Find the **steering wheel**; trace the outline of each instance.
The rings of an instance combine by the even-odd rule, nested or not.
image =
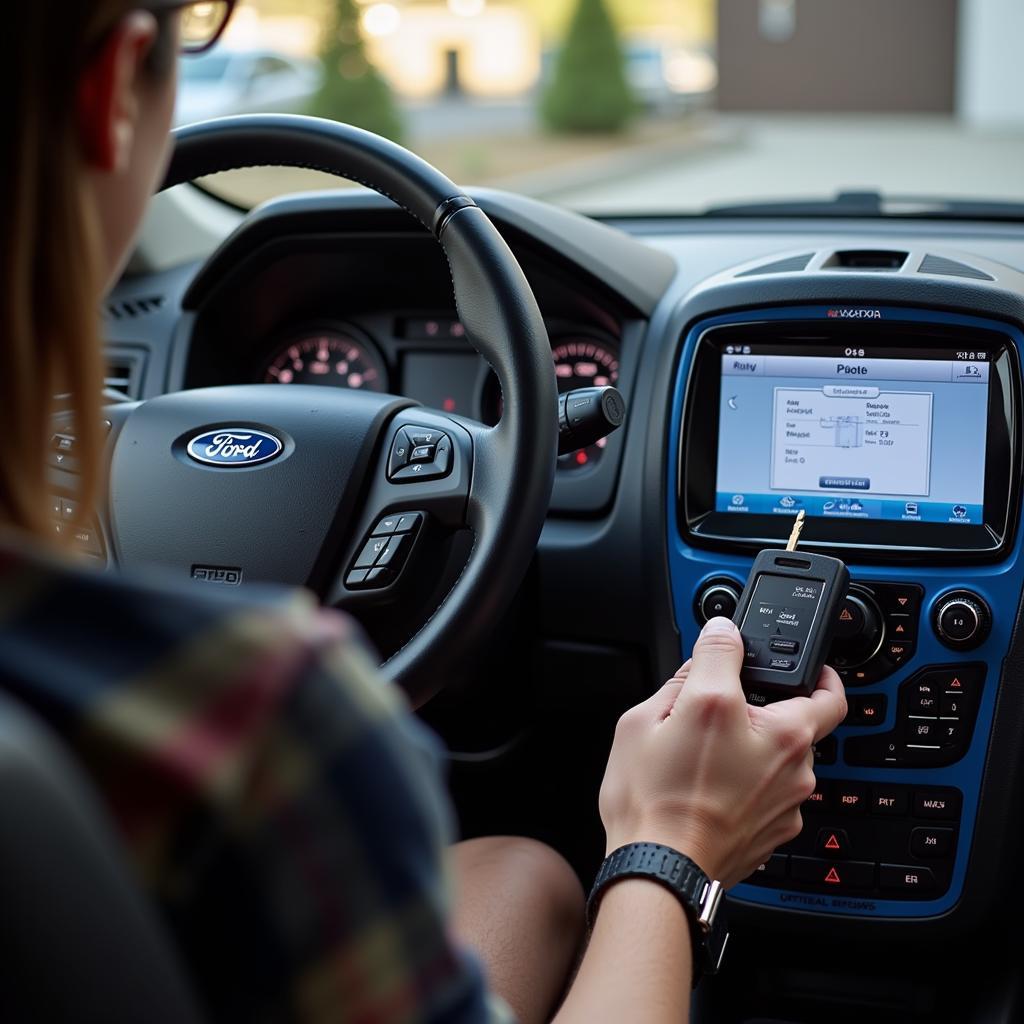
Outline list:
[[[394,587],[395,615],[426,620],[385,663],[382,670],[420,704],[444,685],[462,652],[484,638],[513,595],[532,557],[550,500],[557,449],[557,394],[550,345],[535,298],[511,251],[486,215],[445,176],[409,151],[371,133],[335,122],[294,115],[251,115],[221,119],[177,129],[172,162],[161,190],[214,172],[259,165],[307,167],[354,180],[392,199],[435,236],[449,263],[456,307],[467,340],[497,373],[504,398],[503,416],[494,428],[451,417],[395,396],[316,386],[243,385],[190,390],[107,410],[114,427],[110,472],[110,525],[115,557],[124,567],[159,564],[201,581],[261,580],[308,586],[328,603],[343,603],[358,615],[359,602]],[[400,576],[414,570],[418,548],[435,543],[440,531],[471,529],[473,545],[461,574],[433,609],[404,609]]]

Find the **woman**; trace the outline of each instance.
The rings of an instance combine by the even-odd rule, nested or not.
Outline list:
[[[8,10],[12,81],[5,93],[14,145],[4,172],[8,230],[3,241],[0,422],[6,441],[0,460],[0,686],[44,716],[60,732],[99,786],[139,872],[179,943],[214,1020],[485,1021],[504,1014],[452,932],[480,955],[493,986],[526,1020],[542,1020],[558,1005],[582,925],[578,886],[564,862],[538,844],[496,839],[461,847],[450,858],[461,894],[449,912],[442,883],[448,814],[438,777],[435,745],[377,674],[348,619],[316,608],[308,596],[265,588],[230,598],[78,569],[48,531],[45,466],[53,394],[67,394],[74,410],[83,472],[80,508],[87,509],[97,493],[101,376],[96,304],[122,268],[149,196],[167,165],[178,48],[210,45],[222,30],[231,4],[116,0],[33,0]],[[621,719],[600,796],[609,852],[640,841],[670,846],[727,887],[744,877],[800,828],[800,804],[814,786],[809,747],[842,721],[846,705],[838,677],[827,669],[815,694],[762,709],[747,707],[738,682],[742,648],[731,622],[712,620],[677,678]],[[673,893],[647,879],[627,878],[605,889],[587,951],[557,1021],[684,1020],[690,991],[691,940],[687,919]]]

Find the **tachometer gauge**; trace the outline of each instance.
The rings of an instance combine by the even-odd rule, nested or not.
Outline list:
[[[262,382],[284,384],[311,384],[383,392],[387,391],[387,369],[379,352],[369,343],[341,330],[314,330],[295,336],[274,352],[262,373]]]
[[[556,377],[559,393],[585,387],[613,385],[617,382],[619,369],[618,354],[609,343],[586,337],[559,338],[553,350]],[[596,443],[578,451],[559,457],[558,468],[565,470],[578,470],[590,465],[599,459],[608,439],[603,438]]]
[[[618,351],[611,342],[580,335],[556,337],[552,353],[559,394],[578,388],[617,384],[619,372]],[[600,457],[608,439],[601,439],[593,445],[558,458],[558,469],[573,471],[593,465]],[[488,378],[482,396],[482,417],[487,424],[497,423],[502,413],[502,397],[497,377],[492,374]]]

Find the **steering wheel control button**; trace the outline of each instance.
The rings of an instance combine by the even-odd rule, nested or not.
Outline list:
[[[396,580],[411,551],[416,533],[424,521],[424,514],[418,511],[399,513],[394,513],[381,517],[364,543],[345,577],[345,586],[351,589],[379,589],[389,585]]]
[[[948,647],[955,649],[971,649],[979,646],[987,637],[991,627],[991,612],[987,603],[978,595],[969,591],[955,591],[940,598],[936,604],[933,620],[934,629],[940,641]]]
[[[714,616],[732,619],[738,606],[742,584],[728,577],[722,577],[707,581],[698,591],[694,603],[694,614],[701,626]]]
[[[951,852],[954,834],[953,829],[944,827],[915,827],[911,833],[910,846],[910,851],[913,856],[923,858],[938,858],[947,856]]]
[[[354,568],[358,569],[365,568],[367,569],[373,567],[377,560],[388,544],[388,537],[372,537],[364,545],[354,564]]]
[[[376,559],[375,566],[389,566],[401,557],[411,542],[409,535],[397,535],[387,539],[386,546]]]
[[[396,514],[382,518],[377,524],[372,532],[372,536],[382,536],[392,534],[396,532],[401,516]]]
[[[417,512],[402,514],[394,531],[399,534],[409,533],[417,529],[423,517],[421,513]]]
[[[423,427],[408,427],[406,429],[410,440],[414,447],[419,447],[436,445],[444,435],[439,431]]]
[[[392,483],[405,483],[420,480],[436,479],[447,475],[451,469],[452,459],[452,442],[449,436],[442,431],[423,427],[409,426],[400,431],[396,439],[389,462],[388,477]],[[403,436],[404,462],[397,462],[398,443]]]
[[[401,428],[396,435],[393,442],[388,465],[388,476],[390,480],[396,473],[409,462],[411,452],[413,445],[405,430]]]
[[[880,864],[880,884],[883,889],[906,891],[926,891],[934,889],[936,884],[934,875],[930,868],[915,866],[887,864]]]

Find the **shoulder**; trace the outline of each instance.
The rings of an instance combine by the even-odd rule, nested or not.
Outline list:
[[[71,732],[150,748],[151,754],[173,741],[177,751],[233,751],[252,746],[298,690],[316,692],[332,706],[331,721],[350,725],[402,718],[403,702],[397,690],[382,680],[358,624],[340,612],[320,609],[311,593],[277,586],[217,587],[178,580],[163,572],[117,575],[79,569],[45,557],[4,557],[0,552],[0,677],[20,696],[66,733]]]

